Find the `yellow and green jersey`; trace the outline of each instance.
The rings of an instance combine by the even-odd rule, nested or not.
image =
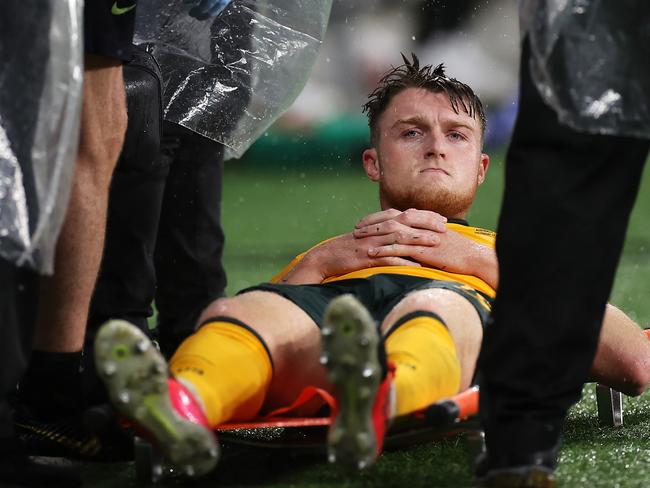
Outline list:
[[[380,266],[362,269],[341,275],[329,277],[322,282],[324,283],[359,278],[367,278],[373,275],[382,274],[394,274],[415,276],[435,280],[450,281],[464,284],[492,298],[496,295],[495,290],[484,281],[476,276],[454,273],[423,265],[419,267],[407,266]],[[493,231],[456,223],[446,223],[447,228],[461,234],[479,244],[494,248],[496,235]],[[271,282],[277,283],[293,269],[304,257],[310,251],[335,238],[333,237],[322,242],[295,257],[282,271],[272,278]]]

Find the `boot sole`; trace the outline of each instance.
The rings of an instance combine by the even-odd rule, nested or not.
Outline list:
[[[373,464],[376,458],[378,442],[372,420],[372,408],[382,380],[382,368],[377,356],[379,337],[375,322],[363,305],[351,295],[343,295],[331,301],[326,311],[321,336],[322,351],[321,362],[327,368],[329,380],[334,387],[339,409],[328,433],[328,460],[352,468],[363,469]]]
[[[218,459],[219,451],[214,434],[209,430],[178,415],[171,404],[167,382],[169,376],[166,362],[147,337],[138,329],[130,323],[120,320],[111,320],[102,326],[97,335],[95,343],[95,361],[98,374],[106,386],[113,404],[119,412],[142,428],[151,435],[167,460],[186,475],[191,477],[204,475],[215,467]]]

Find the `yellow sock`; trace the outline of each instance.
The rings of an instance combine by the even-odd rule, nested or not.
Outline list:
[[[224,318],[206,324],[181,344],[170,361],[170,371],[177,378],[191,383],[202,400],[209,423],[213,427],[228,421],[250,419],[257,415],[263,403],[272,375],[272,364],[264,344],[253,332]]]
[[[433,402],[457,393],[460,385],[460,364],[452,338],[442,319],[427,312],[421,312],[415,316],[407,315],[404,322],[395,329],[386,339],[385,347],[388,360],[396,365],[394,381],[396,397],[396,415],[403,415],[425,407]]]

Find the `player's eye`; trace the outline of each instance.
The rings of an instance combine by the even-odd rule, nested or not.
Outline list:
[[[457,141],[464,140],[466,139],[464,135],[459,132],[455,131],[453,131],[449,133],[448,136],[451,140]]]
[[[408,138],[417,137],[420,133],[421,132],[416,129],[409,129],[403,133],[403,137],[404,136]]]

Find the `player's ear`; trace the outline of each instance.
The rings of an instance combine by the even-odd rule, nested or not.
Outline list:
[[[362,155],[362,159],[364,170],[371,181],[379,181],[381,171],[379,166],[379,162],[376,148],[370,148],[365,150]]]
[[[480,185],[484,182],[487,171],[489,166],[490,160],[489,156],[483,152],[480,157],[478,172],[478,185]]]

